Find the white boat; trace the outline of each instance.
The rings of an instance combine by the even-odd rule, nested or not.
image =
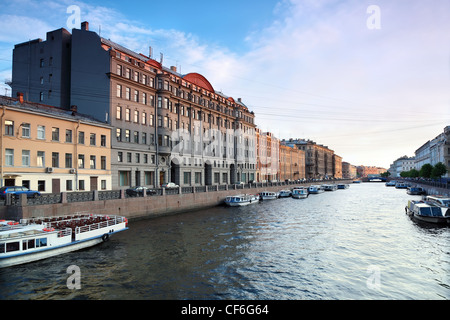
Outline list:
[[[225,200],[225,204],[229,206],[244,206],[257,203],[259,202],[259,197],[251,194],[241,194],[239,195],[231,196],[227,196]]]
[[[389,187],[390,186],[394,186],[394,188],[397,182],[394,180],[392,180],[387,182],[386,181],[385,186]]]
[[[397,184],[396,182],[395,188],[398,189],[407,189],[408,185],[406,183],[398,182]]]
[[[338,184],[337,187],[337,189],[348,189],[349,188],[349,184]]]
[[[333,184],[325,184],[327,185],[322,185],[321,189],[322,188],[325,191],[336,191],[337,189],[337,185]]]
[[[270,200],[277,199],[279,195],[277,192],[268,191],[264,191],[260,193],[261,200]]]
[[[434,205],[441,207],[450,208],[450,198],[441,196],[433,195],[431,195],[426,197],[426,201],[428,201]]]
[[[26,219],[21,219],[20,222],[4,220],[0,220],[0,268],[12,266],[31,262],[86,248],[108,240],[110,235],[127,229],[128,221],[125,217],[87,214],[76,214],[71,216],[59,217],[53,217]]]
[[[308,190],[305,188],[294,188],[292,192],[292,197],[298,199],[302,199],[307,198],[309,194],[308,195]]]
[[[415,218],[418,220],[431,223],[442,224],[450,224],[450,209],[446,207],[435,206],[431,202],[427,201],[419,200],[410,200],[405,208],[406,213],[410,216]]]
[[[279,197],[290,197],[292,194],[291,190],[281,190],[279,193]]]
[[[318,194],[324,192],[324,190],[318,185],[312,185],[308,187],[308,193],[311,194]]]

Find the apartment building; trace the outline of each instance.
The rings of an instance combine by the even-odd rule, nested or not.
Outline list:
[[[339,157],[334,157],[334,151],[325,146],[318,144],[312,140],[298,139],[292,139],[287,140],[283,139],[280,144],[291,146],[295,146],[299,149],[305,152],[305,174],[307,179],[328,179],[342,175],[342,164],[338,164],[343,160]]]
[[[109,125],[97,121],[88,116],[80,114],[74,110],[66,110],[36,103],[27,102],[23,100],[23,95],[19,93],[19,98],[13,98],[0,96],[1,118],[1,125],[0,132],[1,186],[22,186],[45,193],[57,193],[67,191],[86,191],[111,189],[111,182],[110,139],[111,129]]]
[[[305,153],[297,148],[284,145],[280,144],[279,148],[280,166],[280,170],[279,176],[281,181],[289,180],[293,181],[305,178]]]
[[[357,170],[356,166],[349,164],[351,163],[346,162],[342,162],[342,174],[344,179],[355,179],[357,176]]]
[[[181,74],[173,67],[167,68],[150,56],[134,52],[89,30],[89,24],[84,22],[81,29],[73,29],[71,33],[64,29],[48,32],[46,41],[36,40],[16,45],[14,50],[12,87],[14,94],[22,90],[30,99],[65,108],[77,107],[79,112],[90,115],[111,125],[111,152],[112,188],[124,188],[135,185],[158,186],[167,182],[174,182],[181,186],[197,186],[255,180],[256,162],[256,142],[254,116],[240,99],[235,99],[215,90],[205,77],[197,73]],[[60,75],[53,69],[63,70]],[[58,89],[52,90],[54,84]]]
[[[256,131],[257,154],[256,179],[257,182],[266,182],[270,181],[274,182],[280,180],[280,150],[279,146],[281,141],[270,132],[263,132],[257,128]]]
[[[440,162],[446,165],[448,170],[450,167],[450,126],[446,126],[443,131],[433,139],[429,140],[420,147],[415,151],[415,169],[420,170],[424,164],[430,164],[433,166]],[[449,177],[450,173],[449,172],[443,177]]]

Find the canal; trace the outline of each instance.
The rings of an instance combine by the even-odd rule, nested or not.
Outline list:
[[[387,187],[382,183],[350,184],[349,189],[312,195],[305,199],[282,198],[240,208],[219,207],[181,214],[131,222],[128,230],[112,237],[110,241],[89,249],[33,263],[0,270],[0,299],[196,299],[243,300],[358,299],[450,299],[450,228],[419,224],[405,215],[405,206],[408,200],[420,197],[407,195],[404,190]],[[73,274],[68,269],[70,265],[78,267],[77,279],[80,289],[71,288]]]

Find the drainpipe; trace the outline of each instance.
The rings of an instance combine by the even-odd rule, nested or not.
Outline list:
[[[2,106],[3,112],[1,116],[0,131],[0,187],[3,187],[3,180],[4,182],[3,175],[4,162],[3,151],[3,128],[4,118],[6,111],[6,106],[4,105]]]
[[[76,185],[75,187],[77,191],[79,191],[78,182],[78,146],[79,132],[78,132],[80,125],[80,120],[78,120],[76,129],[75,140],[75,168],[75,179]]]

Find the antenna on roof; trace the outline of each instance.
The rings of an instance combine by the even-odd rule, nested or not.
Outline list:
[[[152,55],[153,51],[151,46],[149,46],[149,58],[152,59]]]
[[[163,62],[163,53],[160,53],[160,63],[162,66]]]

